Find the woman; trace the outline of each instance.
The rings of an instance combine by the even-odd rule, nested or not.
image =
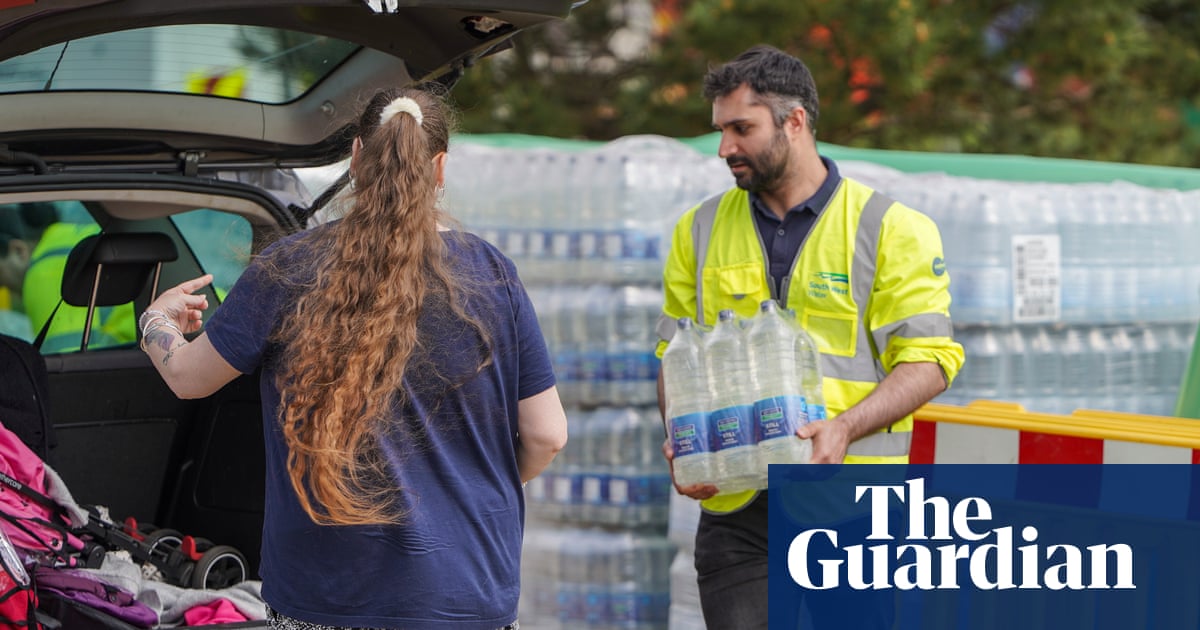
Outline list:
[[[140,320],[144,347],[169,386],[181,398],[206,397],[237,376],[260,368],[267,457],[267,483],[261,572],[270,621],[275,628],[515,629],[524,507],[521,484],[542,471],[566,442],[566,421],[534,311],[510,260],[475,236],[441,227],[437,200],[442,187],[449,133],[449,110],[442,100],[424,91],[403,88],[375,96],[360,119],[350,165],[353,206],[344,218],[284,239],[268,248],[251,264],[201,334],[189,344],[182,333],[199,330],[206,297],[192,294],[212,281],[208,275],[170,289],[152,303]]]

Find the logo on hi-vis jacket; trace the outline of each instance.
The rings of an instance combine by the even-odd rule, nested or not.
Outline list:
[[[932,271],[934,275],[939,277],[943,275],[946,271],[945,262],[943,258],[939,257],[935,257],[932,262]]]
[[[810,280],[807,289],[808,296],[812,298],[825,298],[831,293],[844,296],[848,294],[848,274],[825,272],[816,272],[812,275],[815,279]]]

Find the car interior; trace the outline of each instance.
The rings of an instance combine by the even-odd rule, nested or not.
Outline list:
[[[48,379],[46,462],[59,474],[77,503],[105,507],[114,522],[129,518],[237,547],[256,570],[263,498],[262,425],[256,374],[243,376],[210,398],[194,401],[178,400],[162,381],[137,343],[136,317],[158,292],[204,273],[214,273],[215,283],[207,289],[211,313],[255,253],[282,233],[278,201],[249,189],[240,197],[161,188],[154,190],[63,190],[0,195],[0,214],[17,214],[27,203],[51,204],[58,212],[58,221],[80,227],[73,233],[86,235],[65,255],[53,321],[72,309],[93,312],[91,327],[36,339],[46,322],[31,312],[23,330],[11,324],[3,332],[40,345]],[[106,308],[131,310],[107,335],[95,332]],[[10,310],[6,323],[19,319],[20,314]]]

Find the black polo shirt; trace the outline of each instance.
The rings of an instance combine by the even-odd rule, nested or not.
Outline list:
[[[838,187],[842,179],[834,162],[821,155],[821,160],[828,170],[826,179],[811,197],[788,210],[782,221],[753,193],[749,194],[753,217],[767,256],[768,272],[774,283],[772,294],[779,297],[784,279],[791,273],[792,265],[806,236]]]

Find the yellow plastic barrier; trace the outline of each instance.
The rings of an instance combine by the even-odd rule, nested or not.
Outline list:
[[[1200,422],[1188,419],[1086,409],[1079,409],[1068,415],[1026,411],[1020,404],[1000,401],[982,400],[963,406],[929,403],[914,414],[918,424],[914,433],[914,461],[931,460],[936,463],[940,459],[932,454],[938,451],[943,434],[952,434],[955,445],[980,446],[978,442],[971,444],[973,440],[996,443],[997,448],[1011,448],[1010,443],[1021,449],[1030,444],[1060,438],[1065,447],[1073,450],[1063,452],[1065,461],[1075,462],[1095,456],[1078,452],[1102,453],[1101,464],[1107,460],[1109,451],[1132,450],[1124,445],[1151,445],[1191,450],[1200,449]],[[1157,456],[1150,451],[1143,451],[1135,460],[1152,460]],[[1176,461],[1186,454],[1174,452],[1169,459]],[[1018,462],[1025,458],[1024,453],[1013,453]],[[942,430],[939,425],[956,425],[952,430]],[[1086,440],[1101,441],[1099,452],[1096,445]],[[1126,456],[1120,460],[1131,463]]]

